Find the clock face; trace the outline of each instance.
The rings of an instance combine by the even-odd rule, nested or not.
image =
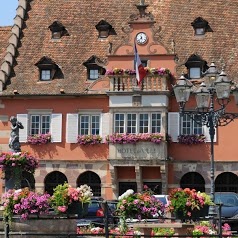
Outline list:
[[[145,44],[146,43],[148,39],[147,35],[143,32],[141,32],[136,35],[136,40],[138,44]]]

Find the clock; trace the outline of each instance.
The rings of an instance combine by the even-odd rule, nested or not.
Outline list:
[[[136,36],[136,42],[139,44],[145,44],[146,43],[148,39],[147,35],[143,32],[139,32]]]

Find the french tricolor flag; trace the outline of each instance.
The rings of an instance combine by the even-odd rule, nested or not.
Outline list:
[[[138,84],[139,86],[146,75],[146,72],[142,64],[139,56],[137,51],[136,44],[135,42],[134,44],[135,60],[135,67],[136,73],[136,77]]]

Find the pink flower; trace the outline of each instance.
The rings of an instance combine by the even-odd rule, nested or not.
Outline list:
[[[66,213],[67,207],[68,206],[58,206],[57,208],[59,211],[64,213],[65,211]]]

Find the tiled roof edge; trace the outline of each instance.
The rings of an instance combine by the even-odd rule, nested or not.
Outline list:
[[[21,33],[25,15],[27,10],[28,0],[19,0],[18,6],[16,10],[16,15],[14,19],[13,27],[12,27],[10,36],[8,42],[9,44],[6,50],[6,54],[4,58],[0,67],[0,94],[3,90],[4,86],[8,80],[13,66],[14,59],[16,52],[16,51],[20,37],[20,33]]]

